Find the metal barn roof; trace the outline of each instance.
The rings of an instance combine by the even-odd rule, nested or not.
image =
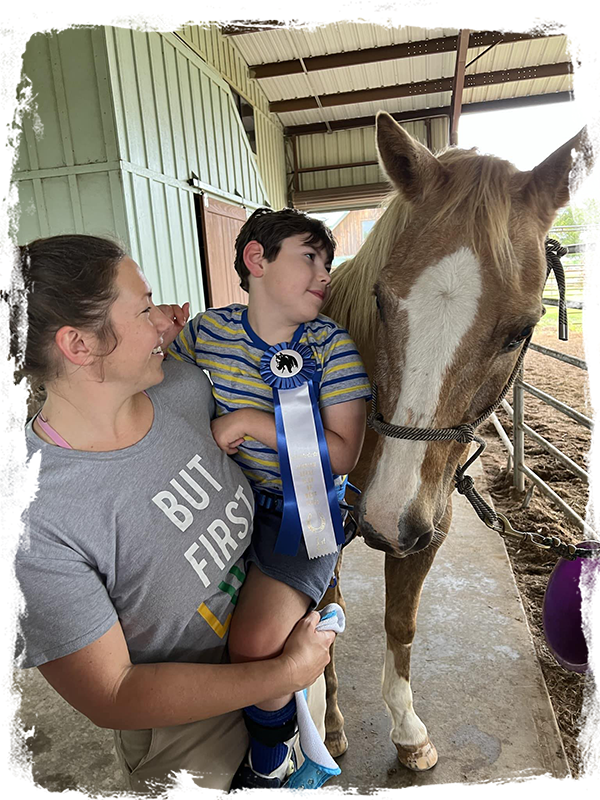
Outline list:
[[[461,73],[463,79],[462,112],[471,104],[536,97],[551,100],[572,90],[572,71],[566,36],[529,33],[460,31],[446,28],[435,29],[386,27],[365,23],[340,22],[310,29],[305,27],[281,27],[258,30],[253,26],[229,25],[222,31],[230,35],[270,102],[270,109],[293,134],[317,132],[313,129],[301,130],[306,125],[318,126],[317,130],[327,130],[327,122],[340,122],[373,117],[380,108],[393,113],[403,112],[414,119],[419,111],[431,117],[436,110],[448,112],[452,102],[458,55],[463,44],[467,46]]]

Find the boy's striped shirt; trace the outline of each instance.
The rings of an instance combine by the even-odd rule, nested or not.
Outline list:
[[[218,416],[246,407],[273,413],[272,389],[261,379],[259,367],[263,353],[269,346],[258,338],[249,326],[246,306],[235,304],[226,307],[202,312],[189,321],[168,350],[169,355],[177,359],[194,363],[210,373]],[[351,400],[370,397],[369,381],[361,359],[348,333],[327,317],[320,315],[315,320],[305,323],[299,342],[310,347],[317,366],[317,380],[320,408]],[[256,488],[281,494],[281,480],[277,452],[248,436],[233,457],[243,470],[251,484]]]

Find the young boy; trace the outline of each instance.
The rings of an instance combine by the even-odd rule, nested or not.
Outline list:
[[[242,288],[249,293],[248,307],[237,304],[202,312],[186,324],[168,350],[169,355],[195,364],[209,371],[218,414],[211,426],[215,440],[243,469],[255,492],[256,510],[252,540],[247,559],[248,571],[231,624],[229,643],[230,659],[239,662],[277,656],[296,622],[319,603],[330,582],[339,552],[309,559],[303,539],[295,556],[273,552],[282,521],[283,500],[272,389],[261,377],[260,358],[273,344],[288,343],[308,346],[315,362],[318,402],[333,475],[344,476],[356,465],[363,442],[369,385],[361,359],[347,332],[319,312],[329,294],[330,271],[335,245],[331,232],[319,221],[290,208],[275,212],[262,207],[252,214],[237,237],[235,266]],[[282,787],[292,767],[291,754],[296,732],[295,701],[293,695],[244,711],[251,740],[247,761],[241,767],[232,787]]]

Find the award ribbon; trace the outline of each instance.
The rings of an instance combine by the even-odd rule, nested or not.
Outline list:
[[[307,346],[292,342],[273,345],[261,357],[260,370],[263,380],[272,387],[280,467],[282,479],[284,508],[281,526],[274,552],[295,556],[303,535],[309,559],[335,552],[344,541],[344,533],[338,499],[334,484],[326,441],[313,380],[316,367],[311,351]]]

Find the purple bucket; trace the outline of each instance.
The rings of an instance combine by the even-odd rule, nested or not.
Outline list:
[[[600,557],[587,559],[577,557],[575,560],[559,559],[550,577],[544,597],[543,610],[543,624],[546,641],[550,650],[559,664],[568,670],[584,674],[588,667],[588,650],[582,628],[580,582],[583,564],[586,562],[585,574],[590,574],[591,569],[597,570],[600,563]],[[600,541],[586,541],[577,545],[578,548],[598,550],[600,555]]]

